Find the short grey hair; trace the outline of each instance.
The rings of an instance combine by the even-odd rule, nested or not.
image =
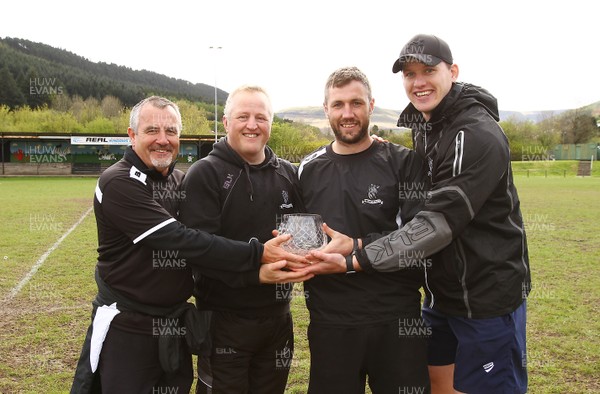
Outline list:
[[[136,135],[138,133],[139,117],[142,107],[147,104],[150,104],[155,107],[161,109],[168,107],[173,108],[176,114],[177,119],[177,123],[178,135],[182,134],[181,133],[182,127],[182,123],[180,111],[178,106],[173,102],[163,97],[155,96],[151,96],[144,99],[135,105],[131,110],[129,127],[133,130]]]

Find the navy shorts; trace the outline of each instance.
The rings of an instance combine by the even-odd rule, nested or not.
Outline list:
[[[445,315],[426,306],[423,307],[423,317],[430,330],[428,341],[428,362],[430,366],[441,366],[455,364],[454,375],[454,389],[472,394],[483,393],[525,393],[527,388],[526,345],[526,301],[511,313],[499,317],[486,319],[472,319]]]

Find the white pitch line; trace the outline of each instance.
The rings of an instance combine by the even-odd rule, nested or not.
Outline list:
[[[94,206],[92,206],[81,216],[79,220],[58,239],[37,261],[31,269],[27,274],[11,291],[8,296],[5,300],[5,302],[12,300],[19,292],[29,281],[38,270],[48,257],[77,226],[79,225],[92,210]]]

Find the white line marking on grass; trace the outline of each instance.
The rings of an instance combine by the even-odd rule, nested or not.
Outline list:
[[[38,260],[27,274],[11,291],[5,301],[9,301],[13,299],[19,292],[29,281],[38,270],[52,252],[57,249],[62,242],[87,216],[93,209],[93,205],[80,217],[78,221],[59,238]]]

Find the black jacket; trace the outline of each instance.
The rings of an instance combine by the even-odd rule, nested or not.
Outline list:
[[[414,250],[432,256],[432,266],[427,271],[426,294],[432,307],[450,315],[478,318],[496,317],[511,312],[521,304],[529,292],[531,284],[527,244],[517,192],[513,181],[508,140],[497,122],[499,118],[496,99],[484,89],[468,84],[455,83],[448,94],[434,111],[428,123],[411,103],[400,116],[398,124],[411,128],[416,151],[425,158],[431,189],[423,210],[403,228],[368,245],[359,256],[360,263],[366,270],[391,271],[397,270],[398,251]]]
[[[248,242],[254,239],[263,243],[272,238],[272,230],[276,229],[282,214],[302,212],[302,205],[297,189],[296,168],[288,162],[277,157],[269,147],[265,147],[266,160],[260,165],[249,165],[232,149],[225,138],[216,143],[208,156],[193,164],[187,172],[182,186],[187,198],[180,204],[179,217],[182,222],[191,227],[232,239]],[[266,316],[286,313],[289,309],[290,286],[281,285],[259,285],[258,272],[250,271],[245,278],[245,283],[253,286],[233,289],[229,284],[231,273],[215,271],[205,273],[196,278],[195,294],[199,309],[232,311],[253,316]],[[247,265],[246,261],[240,260],[239,265]]]
[[[195,266],[208,271],[215,268],[238,272],[253,271],[257,276],[263,246],[257,242],[248,243],[229,240],[186,227],[175,219],[178,203],[185,199],[185,194],[178,191],[183,175],[181,171],[172,169],[166,177],[146,167],[132,149],[128,148],[123,159],[106,170],[99,179],[95,194],[94,207],[98,230],[98,270],[102,279],[114,289],[136,301],[158,306],[169,306],[189,300],[193,286],[191,266]],[[244,261],[245,265],[238,264],[240,259]]]
[[[172,166],[166,176],[148,168],[129,146],[123,158],[105,171],[100,177],[95,190],[94,207],[98,233],[98,253],[97,272],[98,278],[128,304],[137,306],[131,309],[117,301],[117,307],[123,311],[114,318],[111,325],[130,332],[152,335],[153,311],[175,310],[184,305],[192,294],[193,284],[191,266],[201,271],[211,272],[215,268],[237,272],[231,277],[232,285],[243,285],[243,274],[249,271],[257,275],[264,246],[255,241],[248,243],[225,239],[200,231],[187,228],[175,219],[178,203],[186,196],[178,190],[184,174]],[[89,358],[92,323],[88,330],[76,372],[71,393],[98,392],[96,374],[92,373]],[[92,312],[93,321],[98,306],[105,302],[100,290]]]

